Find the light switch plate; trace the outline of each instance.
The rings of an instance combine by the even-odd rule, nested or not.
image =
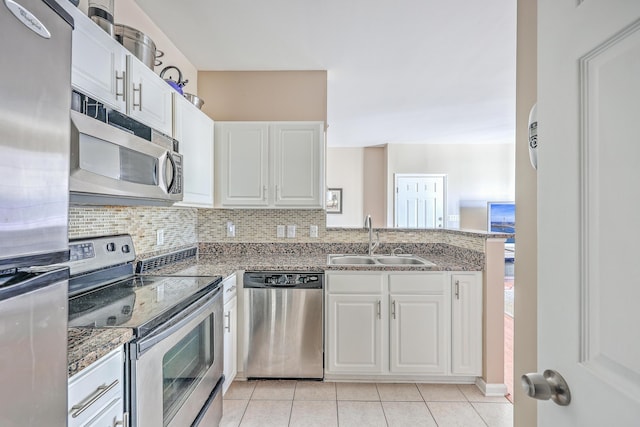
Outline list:
[[[287,238],[295,238],[296,234],[296,226],[294,225],[287,225],[286,230],[287,234]]]
[[[156,233],[156,242],[157,246],[161,246],[164,245],[164,229],[158,229]]]
[[[278,238],[284,238],[285,236],[285,226],[283,225],[277,225],[277,229],[276,236]]]
[[[235,226],[233,222],[231,221],[227,221],[226,228],[226,233],[227,237],[235,237]]]

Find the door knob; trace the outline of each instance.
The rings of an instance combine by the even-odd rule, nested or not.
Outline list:
[[[557,404],[561,406],[566,406],[570,404],[571,400],[571,395],[569,387],[565,380],[557,371],[551,370],[545,370],[543,374],[535,373],[530,373],[522,375],[521,382],[523,388],[526,394],[530,397],[541,400],[552,400]]]

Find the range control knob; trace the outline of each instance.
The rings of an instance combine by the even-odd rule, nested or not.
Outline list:
[[[114,252],[116,248],[115,243],[111,242],[106,245],[107,252]]]

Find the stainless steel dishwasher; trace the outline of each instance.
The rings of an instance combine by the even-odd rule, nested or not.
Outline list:
[[[244,317],[245,330],[244,355],[244,370],[247,378],[290,378],[323,379],[323,292],[324,274],[316,272],[275,272],[245,272],[243,279],[245,304]]]

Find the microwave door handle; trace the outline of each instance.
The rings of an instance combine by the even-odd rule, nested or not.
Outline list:
[[[171,154],[167,152],[162,162],[161,171],[161,180],[162,180],[167,193],[170,194],[175,184],[176,180],[176,167],[175,162]]]

